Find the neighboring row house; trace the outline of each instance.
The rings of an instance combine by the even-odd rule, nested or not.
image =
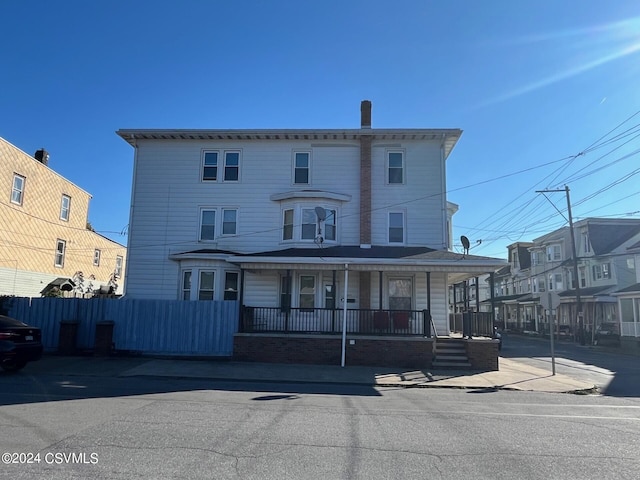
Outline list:
[[[575,281],[573,247],[569,228],[565,227],[528,242],[515,243],[508,247],[509,265],[495,273],[495,294],[494,303],[497,313],[497,319],[505,328],[543,332],[549,332],[550,314],[565,332],[575,332],[582,326],[592,337],[599,325],[620,322],[618,301],[616,297],[620,291],[633,297],[633,285],[638,283],[637,256],[634,252],[640,239],[640,220],[624,219],[587,218],[574,224],[578,278],[578,286]],[[578,293],[580,301],[582,316],[578,319]]]
[[[91,195],[58,174],[48,166],[48,153],[39,149],[34,158],[0,137],[0,295],[27,297],[37,297],[45,295],[89,297],[99,293],[122,293],[127,248],[91,230],[88,220],[88,211]]]
[[[119,130],[118,134],[136,149],[129,234],[126,294],[127,298],[203,300],[238,300],[243,307],[242,329],[256,331],[338,332],[337,311],[348,310],[348,330],[352,333],[362,332],[366,321],[372,321],[367,328],[390,333],[425,334],[425,314],[431,316],[438,335],[448,335],[448,284],[495,270],[505,263],[499,259],[451,253],[451,217],[458,207],[446,199],[446,161],[462,133],[457,129],[371,129],[371,102],[361,104],[361,129],[204,130]]]

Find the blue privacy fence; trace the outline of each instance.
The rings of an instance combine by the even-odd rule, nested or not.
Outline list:
[[[114,321],[113,340],[116,350],[147,354],[210,356],[231,356],[233,352],[233,336],[238,330],[239,305],[237,301],[181,301],[114,299],[19,298],[12,298],[9,302],[9,316],[42,329],[42,341],[47,352],[57,350],[61,321],[78,320],[77,348],[81,350],[92,350],[95,343],[96,324],[105,321]]]

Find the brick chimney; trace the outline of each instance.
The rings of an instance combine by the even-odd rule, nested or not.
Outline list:
[[[361,128],[371,128],[371,113],[372,105],[371,101],[367,100],[363,100],[361,103]]]
[[[360,248],[371,248],[371,221],[372,199],[372,190],[371,186],[372,178],[372,135],[368,134],[360,135]],[[360,308],[371,308],[371,272],[359,272],[360,292]],[[371,101],[364,99],[361,103],[361,129],[371,129]]]

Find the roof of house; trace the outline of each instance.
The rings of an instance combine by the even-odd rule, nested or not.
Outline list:
[[[640,292],[640,283],[637,283],[620,290],[618,290],[614,293],[623,293],[636,292]]]
[[[589,240],[593,250],[596,255],[601,255],[609,253],[616,248],[640,232],[640,221],[636,224],[608,224],[588,223]]]
[[[617,287],[614,285],[607,285],[603,286],[584,288],[580,288],[580,293],[581,297],[585,297],[599,295],[597,294],[604,295],[609,293]],[[573,290],[566,290],[558,294],[559,297],[576,297],[576,289]]]
[[[270,140],[358,140],[362,137],[369,137],[375,140],[397,141],[402,140],[437,140],[442,141],[445,160],[451,152],[463,132],[459,129],[384,129],[362,128],[360,129],[249,129],[245,130],[171,129],[120,129],[116,133],[128,143],[136,148],[136,140],[234,140],[239,141]]]

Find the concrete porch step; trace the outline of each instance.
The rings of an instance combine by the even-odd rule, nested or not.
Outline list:
[[[433,368],[451,368],[453,369],[458,368],[470,368],[471,364],[467,361],[468,362],[449,362],[434,360],[432,364]]]

